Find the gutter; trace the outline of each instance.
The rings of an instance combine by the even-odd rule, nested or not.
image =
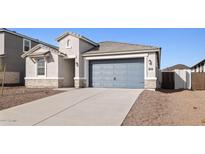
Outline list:
[[[94,53],[85,53],[81,56],[85,57],[90,56],[95,56],[108,55],[112,55],[127,54],[131,54],[136,53],[134,54],[139,53],[147,53],[147,52],[151,53],[155,52],[159,52],[162,50],[160,49],[154,49],[152,50],[138,50],[140,51],[135,50],[131,50],[128,52],[129,51],[125,51],[117,52],[118,51],[108,52]]]

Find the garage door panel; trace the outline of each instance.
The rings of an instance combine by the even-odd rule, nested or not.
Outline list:
[[[100,72],[93,72],[93,77],[97,77],[101,76],[102,73]]]
[[[102,80],[102,77],[100,76],[93,76],[93,81],[100,80]]]
[[[92,84],[94,85],[92,86],[98,88],[102,87],[101,83],[99,82],[93,82]]]
[[[113,71],[111,70],[106,69],[108,70],[100,70],[103,72],[101,74],[104,76],[113,76]]]
[[[128,73],[127,70],[117,71],[115,70],[113,74],[115,76],[127,76]]]
[[[103,87],[108,88],[112,88],[113,86],[113,82],[109,81],[106,81],[102,82]]]
[[[90,86],[94,87],[117,88],[143,88],[144,86],[144,62],[143,58],[140,58],[136,59],[128,59],[108,60],[101,60],[91,61],[90,64],[90,76],[89,83],[90,81]]]
[[[118,63],[116,64],[114,64],[114,69],[117,70],[122,70],[125,69],[123,70],[127,69],[127,64],[123,64],[122,62],[122,64]]]
[[[132,71],[133,70],[137,71],[135,70],[143,71],[141,69],[143,66],[143,64],[137,63],[137,65],[135,64],[128,64],[127,69],[128,70]]]
[[[109,76],[105,76],[101,79],[102,83],[104,81],[108,81],[106,82],[110,81],[110,83],[113,79],[113,77]]]
[[[137,79],[141,80],[145,78],[140,74],[142,74],[145,72],[128,72],[127,75],[128,79]]]
[[[99,64],[97,65],[101,65],[101,69],[112,70],[113,70],[113,65],[107,64]]]
[[[128,79],[127,76],[123,76],[125,75],[121,76],[113,77],[115,78],[114,81],[117,82],[126,81],[127,83]]]
[[[116,88],[123,88],[127,87],[127,82],[119,82],[117,81],[113,83],[115,89]]]

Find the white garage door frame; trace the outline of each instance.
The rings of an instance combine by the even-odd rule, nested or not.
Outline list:
[[[144,53],[146,54],[131,54],[121,55],[117,55],[101,56],[96,56],[84,57],[84,77],[86,78],[84,78],[86,82],[86,87],[89,87],[89,61],[92,60],[99,60],[114,59],[127,59],[131,58],[129,59],[134,58],[144,58],[144,80],[148,79],[147,78],[147,63],[148,53]]]

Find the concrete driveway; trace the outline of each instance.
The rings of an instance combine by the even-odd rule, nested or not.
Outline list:
[[[75,89],[62,93],[52,96],[38,100],[25,104],[8,109],[0,111],[0,125],[20,125],[29,126],[33,125],[56,126],[65,126],[70,125],[77,126],[75,125],[86,126],[90,125],[95,126],[99,125],[104,126],[111,126],[115,125],[119,127],[126,116],[132,106],[139,95],[143,90],[135,89],[120,89],[88,88],[84,88],[82,89]]]

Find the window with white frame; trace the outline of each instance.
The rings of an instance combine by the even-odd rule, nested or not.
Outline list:
[[[36,58],[37,68],[37,76],[45,76],[45,68],[46,70],[45,65],[45,59],[43,58],[38,58],[37,60]]]
[[[25,52],[30,50],[31,48],[31,41],[26,39],[24,39],[23,42],[23,51]]]
[[[67,40],[66,44],[66,48],[71,48],[71,41],[69,40]]]

